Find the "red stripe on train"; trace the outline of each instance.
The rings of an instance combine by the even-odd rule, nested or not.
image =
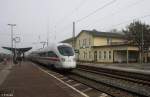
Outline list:
[[[60,61],[60,59],[55,57],[48,57],[49,60],[56,61]]]
[[[54,61],[60,61],[60,59],[56,57],[40,57],[41,59]]]
[[[60,59],[56,57],[41,57],[41,59],[54,61],[60,61]]]

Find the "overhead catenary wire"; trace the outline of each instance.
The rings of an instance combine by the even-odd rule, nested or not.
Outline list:
[[[80,22],[85,19],[99,11],[112,4],[117,1],[115,0],[113,0],[105,4],[99,8],[98,8],[92,12],[85,16],[75,21],[76,23]],[[69,24],[66,26],[64,27],[66,28],[72,26]],[[65,30],[64,28],[63,31]]]
[[[112,27],[118,26],[131,21],[141,19],[148,17],[150,17],[150,14],[146,14],[148,15],[145,15],[138,17],[127,20],[114,25],[109,26],[109,27],[107,28]]]
[[[115,0],[113,0],[109,2],[99,8],[98,8],[92,12],[85,16],[77,20],[76,19],[76,23],[80,22],[85,19],[98,12],[99,11],[112,4],[117,1]]]
[[[134,19],[142,19],[143,18],[149,17],[150,15],[144,15],[144,16],[136,17],[136,18],[134,17],[133,18],[114,25],[112,25],[108,27],[114,27],[114,26],[118,26],[128,22],[134,20]],[[95,12],[96,10],[91,13],[85,16],[85,17],[83,17],[77,20],[76,23],[78,22],[81,22],[82,20],[87,19],[88,17],[96,13],[96,12]],[[125,10],[127,8],[127,9],[134,6],[140,3],[141,3],[141,0],[139,0],[123,8]],[[63,29],[63,31],[68,28],[67,27],[73,26],[71,25],[72,23],[71,23],[66,26],[65,26],[65,29]],[[121,11],[117,11],[117,12],[112,13],[112,15],[118,14],[119,12],[121,12]],[[113,0],[115,2],[116,0]],[[92,14],[92,13],[94,13]],[[112,2],[112,1],[111,1]],[[110,2],[109,2],[110,3]],[[106,4],[105,4],[106,5]],[[109,5],[110,5],[110,4]],[[102,7],[101,7],[102,8]]]
[[[63,21],[64,21],[70,17],[77,11],[85,4],[87,0],[81,0],[83,1],[79,2],[78,6],[75,8],[70,12],[62,17],[62,19],[61,19],[58,21],[57,21],[55,25],[59,25],[63,23]]]
[[[139,0],[135,2],[122,8],[122,9],[107,15],[107,16],[102,17],[94,21],[93,24],[97,23],[101,20],[107,17],[109,17],[113,15],[115,15],[121,12],[125,12],[122,10],[126,10],[144,1],[145,0]],[[88,28],[91,24],[88,24],[90,25],[87,25]]]
[[[64,21],[70,17],[82,7],[88,0],[83,0],[78,4],[79,5],[75,8],[69,13],[65,15],[64,16],[61,20],[57,21],[54,27],[56,31],[56,26],[63,24],[63,20]],[[61,32],[65,31],[67,27],[68,29],[70,27],[72,23],[70,23],[66,25],[62,28],[61,27]]]

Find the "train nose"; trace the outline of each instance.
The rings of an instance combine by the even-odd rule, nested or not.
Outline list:
[[[68,68],[76,68],[76,62],[63,62],[63,67],[67,69]]]

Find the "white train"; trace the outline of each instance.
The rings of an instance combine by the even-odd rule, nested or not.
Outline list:
[[[34,61],[47,65],[51,65],[56,68],[59,69],[71,69],[76,68],[75,52],[74,51],[71,45],[64,43],[60,43],[56,44],[51,44],[51,45],[47,47],[42,49],[39,51],[32,52],[29,56],[29,60],[30,58],[33,62]]]

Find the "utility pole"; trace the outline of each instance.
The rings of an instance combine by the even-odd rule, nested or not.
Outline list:
[[[141,63],[142,65],[143,61],[143,51],[144,51],[143,47],[144,43],[143,36],[143,24],[142,27],[142,31],[141,35],[142,33],[141,38],[141,45],[142,43],[141,48],[141,58],[142,56],[141,60],[142,58]]]
[[[47,27],[47,47],[49,44],[49,17],[48,15],[48,19],[47,22],[48,20]]]
[[[12,56],[13,54],[13,27],[17,25],[15,24],[9,24],[7,25],[11,27],[11,42],[12,52]],[[14,59],[14,56],[11,58]],[[13,59],[13,61],[14,61],[14,60]]]
[[[49,43],[49,33],[47,33],[47,47]]]
[[[75,51],[75,22],[73,22],[73,40],[72,44]]]

